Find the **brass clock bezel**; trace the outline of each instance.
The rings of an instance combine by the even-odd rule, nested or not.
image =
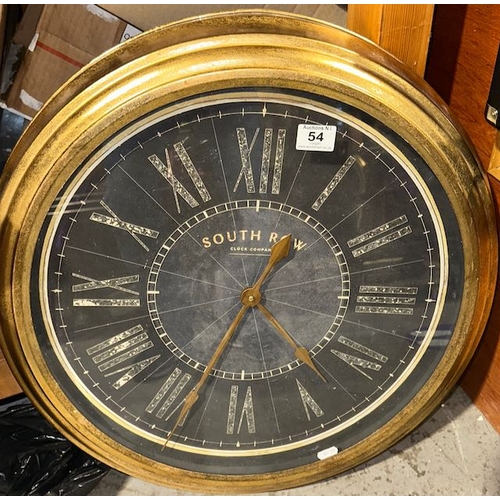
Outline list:
[[[44,416],[81,448],[119,470],[153,482],[195,491],[251,493],[289,488],[324,479],[344,471],[382,452],[417,426],[433,410],[456,383],[472,355],[488,318],[496,283],[497,237],[493,204],[487,181],[462,133],[432,91],[399,62],[373,44],[339,28],[300,16],[264,11],[243,11],[192,19],[153,30],[113,49],[86,67],[56,93],[30,125],[13,152],[1,180],[2,203],[0,207],[0,251],[6,263],[1,273],[1,347],[18,381]],[[438,367],[410,404],[387,424],[352,448],[314,464],[277,474],[214,476],[170,468],[139,456],[114,442],[81,416],[56,384],[35,342],[29,300],[31,267],[37,236],[49,207],[66,180],[91,152],[124,126],[150,111],[206,92],[247,87],[268,87],[272,86],[335,98],[361,109],[392,128],[412,146],[430,166],[446,190],[456,214],[464,242],[465,264],[464,297],[454,337]]]

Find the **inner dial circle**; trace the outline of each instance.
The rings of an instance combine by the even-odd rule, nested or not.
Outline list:
[[[278,264],[261,288],[262,302],[279,321],[299,345],[305,347],[313,357],[332,339],[343,319],[347,308],[350,288],[349,272],[343,252],[330,232],[311,216],[291,206],[260,200],[244,200],[221,204],[199,213],[178,227],[167,239],[158,252],[151,267],[148,282],[148,304],[151,321],[160,338],[174,355],[197,370],[202,371],[242,305],[240,297],[242,291],[253,285],[267,263],[272,245],[287,234],[293,235],[289,257]],[[280,375],[300,365],[291,346],[285,342],[257,308],[250,308],[245,316],[213,375],[227,379],[252,380]]]

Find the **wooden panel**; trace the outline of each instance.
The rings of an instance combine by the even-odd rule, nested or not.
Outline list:
[[[407,64],[419,75],[423,76],[425,70],[434,9],[434,5],[363,5],[353,4],[348,6],[348,14],[347,27],[373,41]]]
[[[500,344],[499,340],[500,324],[500,280],[498,280],[492,311],[488,324],[478,349],[465,373],[461,383],[462,387],[491,424],[500,432]],[[496,202],[498,220],[500,220],[500,182],[490,176],[490,182]]]
[[[437,5],[435,9],[433,32],[433,36],[430,46],[426,79],[449,105],[469,135],[485,168],[492,172],[500,166],[500,150],[491,155],[497,132],[484,118],[484,111],[488,95],[500,39],[500,5]],[[462,386],[489,421],[500,433],[500,285],[498,285],[491,317],[478,349],[462,380]],[[491,186],[497,203],[497,214],[500,204],[500,183],[490,175]]]
[[[500,39],[500,5],[437,5],[435,9],[433,35],[429,49],[429,58],[425,78],[449,105],[471,138],[483,165],[488,166],[496,134],[495,128],[486,122],[484,113]]]

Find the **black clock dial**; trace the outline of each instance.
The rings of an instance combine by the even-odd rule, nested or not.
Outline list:
[[[104,432],[133,451],[165,463],[196,471],[247,474],[277,471],[326,459],[356,444],[396,415],[423,385],[442,356],[456,321],[464,277],[459,231],[450,203],[436,177],[410,146],[382,124],[348,105],[292,93],[245,90],[204,96],[158,111],[128,126],[89,158],[67,183],[47,217],[37,251],[39,262],[32,272],[33,314],[44,356],[65,393]],[[274,324],[255,303],[247,309],[184,421],[174,426],[186,398],[198,383],[223,337],[242,308],[242,291],[253,286],[269,261],[272,246],[289,234],[292,244],[287,256],[274,266],[261,287],[259,303],[274,319]],[[318,374],[297,355],[297,347],[306,351]],[[280,329],[285,330],[292,340],[286,340]],[[176,428],[163,449],[168,434]]]

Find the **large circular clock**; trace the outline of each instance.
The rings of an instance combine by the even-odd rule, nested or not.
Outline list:
[[[496,278],[497,254],[494,212],[488,186],[465,138],[429,88],[389,55],[349,32],[302,17],[275,13],[242,12],[189,20],[147,33],[97,59],[60,90],[33,121],[13,153],[2,179],[1,210],[1,269],[2,347],[21,385],[46,418],[83,449],[116,468],[151,481],[192,490],[252,492],[290,487],[326,478],[358,464],[384,450],[418,425],[453,387],[475,349],[488,316]]]

